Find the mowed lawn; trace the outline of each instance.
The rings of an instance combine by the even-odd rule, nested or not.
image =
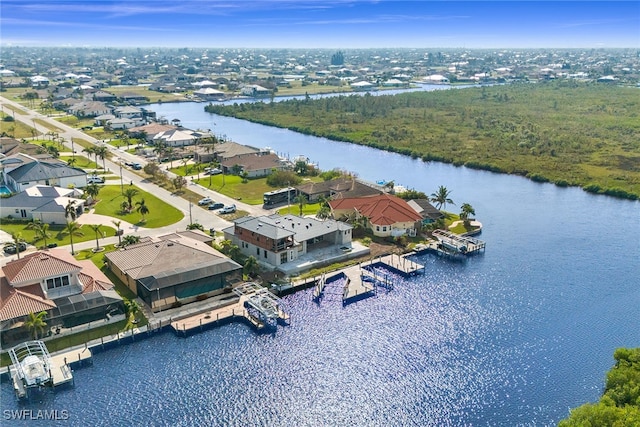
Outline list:
[[[9,222],[3,221],[2,225],[0,229],[10,234],[16,233],[20,233],[22,238],[26,243],[31,244],[39,248],[45,245],[44,239],[37,239],[34,230],[28,229],[28,222]],[[60,224],[50,225],[48,233],[52,236],[46,239],[47,245],[55,243],[59,246],[63,246],[70,245],[70,239],[68,234],[64,232],[64,225]],[[73,236],[74,245],[78,243],[96,239],[96,234],[88,224],[81,227],[82,236]],[[99,238],[115,236],[116,231],[113,227],[102,225],[99,231],[100,235]]]
[[[180,210],[166,203],[150,193],[148,193],[135,186],[125,186],[125,191],[130,188],[135,188],[138,192],[132,199],[133,209],[131,213],[123,213],[121,206],[123,202],[128,200],[121,193],[121,189],[119,185],[103,185],[97,197],[98,202],[95,206],[95,213],[97,214],[110,216],[142,227],[151,228],[157,228],[173,224],[183,219],[184,215]],[[143,199],[150,212],[145,216],[145,222],[141,222],[142,217],[140,213],[136,212],[137,207],[136,203]]]
[[[251,205],[263,205],[263,196],[265,192],[273,191],[275,189],[267,184],[265,178],[257,179],[250,179],[246,182],[242,182],[242,178],[236,175],[224,175],[219,174],[214,176],[207,176],[195,181],[200,185],[227,196]]]

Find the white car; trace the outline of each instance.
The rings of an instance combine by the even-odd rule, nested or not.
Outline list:
[[[218,212],[221,214],[227,214],[236,212],[236,208],[235,204],[227,206],[226,206],[219,210]]]
[[[204,199],[199,200],[198,205],[202,206],[203,205],[208,205],[214,201],[209,197],[202,198]]]
[[[88,176],[87,179],[87,183],[90,184],[102,184],[105,182],[103,177],[99,177],[99,176],[94,175],[92,176]]]
[[[215,175],[223,173],[221,172],[223,171],[217,168],[209,169],[211,168],[206,168],[205,170],[205,174],[210,175]]]

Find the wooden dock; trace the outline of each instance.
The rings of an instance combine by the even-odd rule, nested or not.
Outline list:
[[[92,354],[90,349],[85,347],[80,349],[70,350],[55,354],[51,356],[51,365],[52,385],[55,387],[59,385],[73,381],[73,374],[70,365],[75,363],[89,362],[92,358]]]
[[[343,302],[350,300],[357,297],[361,297],[368,294],[373,295],[375,294],[375,288],[373,284],[369,282],[365,282],[363,279],[363,270],[358,266],[354,266],[348,268],[343,271],[346,277],[346,282],[343,289]]]

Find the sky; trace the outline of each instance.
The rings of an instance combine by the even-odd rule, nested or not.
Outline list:
[[[383,0],[172,0],[0,0],[0,46],[141,47],[280,48],[608,48],[624,47],[640,48],[640,1],[469,1],[423,0],[405,1]]]

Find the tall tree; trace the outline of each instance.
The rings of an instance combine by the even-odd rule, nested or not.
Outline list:
[[[20,259],[20,245],[25,243],[25,242],[22,236],[22,233],[18,232],[14,232],[10,234],[12,235],[11,236],[15,246],[16,250],[17,259]]]
[[[48,230],[50,226],[48,223],[44,223],[36,219],[29,223],[26,228],[34,230],[35,234],[36,240],[44,240],[44,247],[47,247],[47,239],[52,237]]]
[[[145,200],[141,199],[140,201],[136,202],[137,208],[136,207],[137,212],[141,214],[142,218],[141,221],[145,222],[145,217],[149,212],[148,206],[145,204]]]
[[[118,246],[121,247],[122,245],[122,241],[121,236],[122,232],[121,231],[120,226],[122,223],[122,221],[120,220],[112,220],[112,222],[116,227],[116,231],[119,241]]]
[[[65,207],[65,217],[69,222],[69,218],[71,221],[75,221],[77,217],[77,212],[74,200],[69,200],[66,206]]]
[[[463,203],[461,207],[460,219],[461,218],[464,222],[466,227],[467,226],[468,227],[470,223],[469,220],[471,215],[475,215],[475,211],[473,207],[469,204],[467,203]]]
[[[125,307],[127,322],[124,327],[123,331],[125,331],[133,329],[137,323],[136,316],[140,311],[140,307],[135,300],[126,300],[125,298],[124,303]]]
[[[40,335],[45,333],[44,332],[47,325],[45,321],[48,312],[42,311],[36,314],[32,312],[29,313],[27,318],[24,322],[24,326],[26,327],[33,339],[37,340]]]
[[[139,192],[137,189],[133,188],[127,188],[124,192],[124,196],[127,200],[129,212],[133,207],[133,197],[137,195]]]
[[[431,194],[431,201],[435,203],[437,208],[440,209],[441,207],[446,210],[446,205],[449,204],[453,205],[455,204],[450,197],[451,192],[444,186],[441,185],[436,192]]]
[[[102,187],[96,184],[97,183],[93,183],[88,185],[85,189],[85,193],[92,198],[92,203],[95,204],[97,200],[96,199]]]
[[[73,221],[67,223],[63,230],[64,233],[68,234],[70,238],[71,250],[71,254],[75,256],[75,253],[73,243],[73,238],[74,236],[81,237],[79,236],[84,236],[84,234],[81,230],[81,227],[77,222]]]
[[[298,204],[299,210],[299,217],[303,215],[304,206],[305,207],[307,203],[307,199],[305,195],[301,194],[298,194],[294,199],[294,203]]]
[[[95,151],[94,152],[96,156],[96,164],[97,162],[98,156],[101,160],[102,159],[103,166],[103,170],[107,171],[106,170],[106,167],[105,160],[108,155],[109,152],[107,147],[103,145],[99,146],[95,147]]]
[[[99,238],[101,234],[101,224],[93,224],[88,226],[94,231],[96,238],[96,251],[98,251],[101,249],[99,245]]]

